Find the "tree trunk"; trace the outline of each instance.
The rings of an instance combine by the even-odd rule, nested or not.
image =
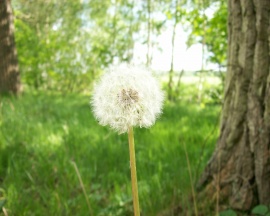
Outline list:
[[[174,67],[174,58],[175,44],[176,28],[178,23],[178,19],[177,15],[179,3],[178,4],[178,0],[176,0],[175,3],[175,7],[174,20],[172,36],[171,43],[172,47],[171,52],[171,61],[169,74],[168,89],[168,100],[172,101],[174,99],[173,96],[173,85]]]
[[[146,64],[148,68],[151,64],[152,59],[151,54],[151,36],[152,26],[151,21],[152,23],[151,16],[152,11],[151,5],[152,7],[151,3],[152,4],[151,0],[147,0],[147,10],[148,14],[147,23],[147,53],[146,60],[147,60]]]
[[[9,93],[18,94],[20,91],[20,77],[18,65],[17,54],[14,37],[14,29],[12,9],[10,0],[0,0],[0,94],[5,93]]]
[[[228,68],[225,86],[225,92],[223,110],[220,128],[220,134],[216,148],[201,177],[198,183],[198,189],[203,189],[208,195],[219,199],[219,205],[229,203],[231,208],[241,210],[250,210],[254,205],[261,204],[270,205],[270,72],[270,58],[269,54],[270,50],[270,0],[228,0],[229,6],[228,29],[229,35],[228,42],[229,46],[228,55]]]

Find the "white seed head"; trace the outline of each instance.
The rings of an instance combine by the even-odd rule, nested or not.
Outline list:
[[[157,117],[161,114],[164,97],[164,95],[160,88],[157,80],[152,76],[151,72],[144,68],[127,65],[120,65],[120,66],[112,68],[106,73],[101,78],[94,88],[93,96],[91,102],[94,114],[99,123],[103,126],[108,125],[120,133],[124,133],[127,132],[129,127],[139,126],[148,128],[154,124]]]

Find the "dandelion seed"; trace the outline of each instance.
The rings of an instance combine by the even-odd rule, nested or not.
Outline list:
[[[124,133],[127,132],[129,127],[150,127],[154,124],[156,119],[162,113],[163,93],[160,89],[158,81],[154,78],[150,72],[144,68],[127,65],[121,65],[121,66],[112,68],[111,70],[103,75],[94,89],[93,97],[91,102],[95,116],[101,125],[108,125],[120,133]]]

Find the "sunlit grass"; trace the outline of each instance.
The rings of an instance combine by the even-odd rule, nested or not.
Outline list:
[[[99,126],[92,114],[89,104],[89,96],[71,95],[64,96],[53,94],[26,94],[18,99],[6,98],[1,100],[0,127],[0,188],[4,189],[0,196],[7,198],[6,208],[11,215],[89,215],[89,209],[77,175],[71,162],[75,161],[82,178],[94,215],[103,216],[131,215],[132,206],[127,135],[118,135],[107,128]],[[213,149],[218,130],[217,125],[219,110],[219,106],[203,106],[191,104],[192,103],[166,103],[163,115],[151,129],[135,129],[136,138],[135,142],[140,202],[143,215],[154,216],[163,211],[178,206],[187,210],[193,206],[190,198],[191,190],[184,147],[185,142],[190,162],[193,176],[196,177],[202,170]]]
[[[220,77],[218,75],[220,74],[211,74],[202,73],[204,74],[197,73],[197,74],[186,72],[180,77],[180,72],[176,72],[173,77],[173,81],[174,83],[178,83],[179,81],[179,77],[181,83],[189,84],[197,84],[201,82],[207,85],[207,84],[213,86],[217,86],[222,84]],[[160,80],[164,83],[168,83],[169,79],[169,77],[167,73],[165,74],[163,74],[159,75]]]

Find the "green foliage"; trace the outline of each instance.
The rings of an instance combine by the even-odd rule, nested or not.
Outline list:
[[[219,216],[237,216],[237,215],[233,210],[229,209],[230,210],[226,210],[224,211],[219,213]]]
[[[270,208],[268,206],[264,205],[258,205],[256,206],[251,210],[251,215],[262,216],[270,216]],[[218,215],[223,216],[237,216],[237,213],[231,209],[229,209],[224,211],[223,211]],[[247,214],[243,213],[245,214],[243,215],[247,215]],[[249,213],[248,216],[249,215],[250,215]]]
[[[15,24],[16,30],[16,41],[22,78],[23,83],[28,87],[39,89],[59,90],[63,92],[83,91],[89,87],[96,76],[105,68],[116,61],[131,61],[134,43],[133,36],[139,29],[139,23],[133,9],[135,4],[125,0],[112,2],[110,1],[74,1],[70,0],[54,1],[35,1],[15,0],[13,3],[16,14]]]
[[[191,45],[195,43],[205,43],[210,54],[209,60],[220,65],[224,64],[226,60],[227,32],[226,24],[227,12],[227,6],[225,2],[215,1],[181,1],[177,0],[149,1],[137,2],[133,0],[97,1],[99,0],[83,1],[63,0],[57,1],[53,0],[47,1],[39,0],[35,1],[21,0],[12,1],[15,12],[15,37],[22,80],[26,89],[55,90],[65,92],[82,92],[91,89],[93,80],[106,68],[114,63],[132,61],[135,43],[147,44],[150,49],[154,46],[158,47],[157,38],[167,27],[181,23],[189,32],[192,28],[191,34],[187,43]],[[214,9],[215,12],[209,17],[205,11]],[[150,51],[147,59],[151,62],[152,55]]]
[[[126,135],[118,135],[107,128],[98,125],[91,112],[88,96],[52,94],[48,93],[27,93],[18,99],[12,98],[6,98],[2,99],[0,134],[0,166],[1,186],[6,192],[5,198],[8,202],[4,205],[11,215],[44,215],[45,211],[47,215],[89,215],[89,211],[77,176],[71,161],[76,163],[81,175],[94,215],[100,216],[131,215],[132,209],[128,146]],[[181,103],[166,103],[163,115],[151,129],[135,129],[135,138],[139,192],[141,207],[145,215],[154,216],[163,210],[180,203],[184,212],[190,211],[189,203],[190,185],[183,144],[186,143],[193,174],[195,177],[202,170],[213,149],[217,134],[217,127],[206,143],[204,139],[215,127],[219,108],[215,106],[209,106],[203,107],[186,102]]]
[[[223,0],[219,5],[218,9],[215,12],[213,16],[209,21],[206,31],[206,44],[208,49],[210,53],[210,58],[208,59],[212,62],[217,63],[220,65],[225,63],[227,59],[227,47],[228,43],[227,34],[227,3]]]
[[[6,202],[6,199],[0,199],[0,209],[2,209],[2,206],[3,208]]]
[[[192,28],[190,36],[187,42],[189,46],[198,42],[206,45],[209,52],[208,60],[212,62],[220,65],[224,65],[226,61],[227,57],[227,43],[228,45],[227,38],[227,4],[224,0],[219,2],[215,2],[211,3],[208,7],[203,8],[194,6],[196,7],[188,14],[188,20]],[[211,10],[215,10],[212,16],[207,16],[205,12],[203,12],[208,9]]]
[[[259,205],[253,208],[251,213],[254,214],[261,216],[270,216],[270,210],[268,206],[263,205]]]

